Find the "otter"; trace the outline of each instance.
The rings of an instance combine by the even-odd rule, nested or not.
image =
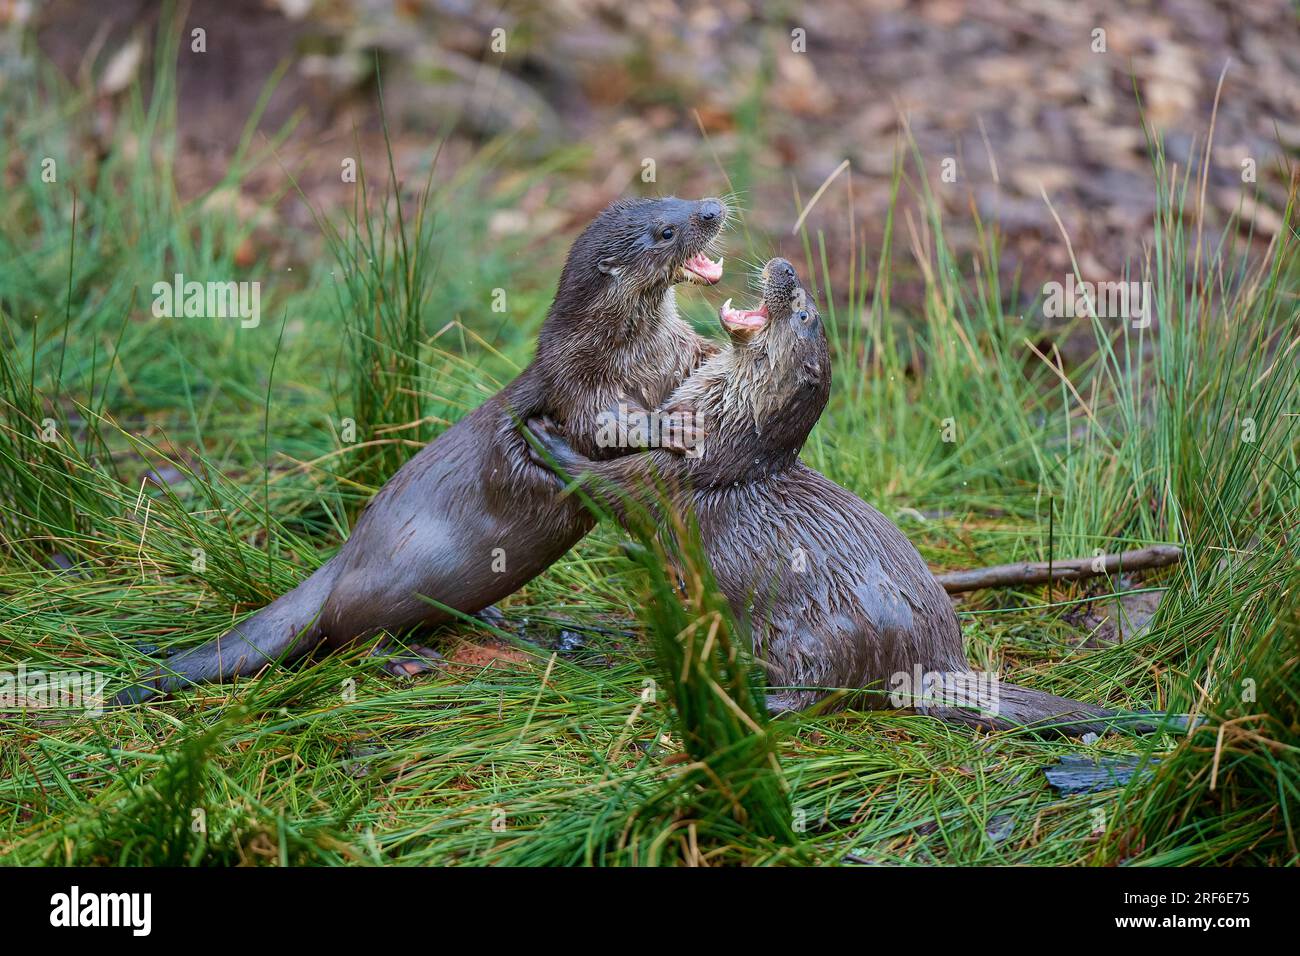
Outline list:
[[[595,522],[580,503],[557,496],[551,472],[536,465],[517,423],[534,416],[547,415],[578,450],[595,458],[615,452],[591,441],[597,414],[623,396],[652,406],[659,403],[716,348],[678,316],[674,287],[682,282],[710,285],[721,279],[723,262],[713,259],[729,209],[720,199],[687,200],[668,198],[619,200],[600,213],[571,246],[532,361],[518,377],[408,460],[371,499],[339,552],[296,587],[218,639],[174,657],[115,699],[124,704],[201,682],[223,681],[255,672],[270,662],[293,660],[320,646],[332,650],[377,634],[439,624],[454,617],[429,601],[467,613],[479,612],[513,592],[550,566],[592,528]],[[395,673],[415,673],[438,654],[412,644],[393,662]]]
[[[633,509],[670,509],[693,518],[718,585],[752,637],[754,656],[766,669],[774,691],[768,695],[768,710],[778,713],[822,703],[828,708],[852,702],[869,708],[905,706],[950,721],[993,729],[1051,726],[1072,733],[1103,732],[1113,711],[976,675],[965,659],[960,628],[952,604],[911,541],[878,510],[799,461],[799,452],[829,399],[831,374],[828,341],[815,305],[790,263],[777,257],[762,268],[762,304],[748,311],[723,303],[718,316],[731,344],[702,363],[668,398],[659,413],[690,422],[706,437],[687,455],[673,445],[600,462],[590,458],[542,419],[527,423],[539,446],[538,464],[551,464],[562,487],[569,475],[626,525]],[[869,689],[827,699],[833,688]]]

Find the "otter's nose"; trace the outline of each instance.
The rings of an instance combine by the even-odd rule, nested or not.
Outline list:
[[[719,200],[710,198],[701,201],[699,213],[700,219],[705,223],[712,223],[721,218],[723,211],[722,203]]]
[[[789,261],[783,258],[777,257],[770,260],[765,267],[765,271],[769,279],[796,279],[796,274],[794,268]]]

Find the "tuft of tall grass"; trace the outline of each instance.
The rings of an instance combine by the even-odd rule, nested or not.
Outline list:
[[[1202,722],[1159,765],[1154,782],[1128,802],[1104,849],[1107,856],[1120,860],[1138,858],[1149,865],[1243,865],[1296,866],[1300,861],[1300,656],[1300,564],[1293,555],[1291,572],[1277,581],[1270,595],[1237,607],[1226,628],[1252,635],[1248,641],[1217,642],[1203,654],[1211,658],[1203,664],[1216,680],[1204,689]]]
[[[342,278],[334,284],[344,341],[349,402],[337,412],[339,420],[362,428],[362,435],[343,438],[356,446],[342,464],[347,480],[377,489],[431,435],[421,392],[421,352],[427,336],[423,314],[432,294],[434,221],[431,204],[436,155],[428,170],[428,180],[413,199],[413,210],[405,209],[402,184],[398,181],[386,120],[384,137],[388,160],[386,190],[372,198],[365,164],[359,158],[353,206],[340,231],[325,216],[318,217]]]
[[[662,794],[650,797],[637,816],[649,815],[676,801],[676,826],[689,828],[690,853],[698,854],[700,846],[727,845],[745,846],[756,840],[784,844],[794,843],[793,815],[777,755],[779,736],[766,711],[764,685],[753,661],[750,635],[718,588],[692,516],[669,514],[659,535],[644,520],[637,525],[638,546],[631,548],[632,559],[646,577],[642,618],[673,713],[675,732],[690,763]]]

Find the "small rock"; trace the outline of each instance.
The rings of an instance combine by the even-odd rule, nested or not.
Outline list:
[[[1063,795],[1090,793],[1127,785],[1137,772],[1140,765],[1140,757],[1110,757],[1095,759],[1079,756],[1062,756],[1057,764],[1043,769],[1050,785]],[[1142,770],[1143,775],[1150,774],[1151,768],[1150,764]]]
[[[1095,602],[1081,621],[1081,625],[1090,635],[1084,646],[1091,647],[1101,647],[1134,639],[1146,635],[1165,591],[1126,592],[1117,598]]]

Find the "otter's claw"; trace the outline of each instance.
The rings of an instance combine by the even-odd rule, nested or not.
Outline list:
[[[706,434],[701,421],[694,409],[690,407],[679,406],[669,410],[661,411],[660,447],[677,454],[696,459],[702,454]]]
[[[604,409],[597,420],[603,423],[613,423],[617,430],[617,447],[624,449],[659,448],[689,457],[699,457],[706,434],[695,408],[683,404],[652,411],[633,399],[624,396],[616,403]]]
[[[546,419],[532,419],[527,422],[527,428],[537,443],[528,442],[529,454],[533,463],[556,477],[560,484],[564,484],[562,472],[572,474],[575,467],[580,467],[583,460],[572,448],[565,439],[554,430],[555,425]]]

